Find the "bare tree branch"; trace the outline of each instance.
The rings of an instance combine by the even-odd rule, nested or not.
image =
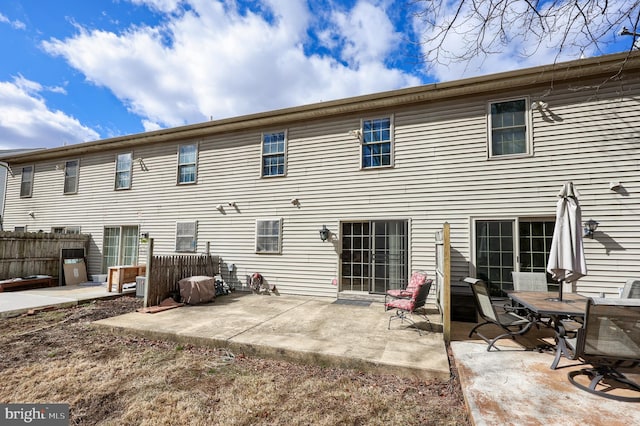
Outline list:
[[[481,62],[489,55],[507,53],[512,57],[526,58],[538,53],[555,54],[555,60],[581,56],[596,56],[610,51],[610,45],[619,40],[621,27],[625,25],[634,35],[639,32],[638,24],[640,19],[640,0],[448,0],[411,0],[411,6],[416,10],[414,27],[422,33],[421,49],[426,68],[437,65],[445,66],[472,61]],[[638,44],[637,35],[630,41],[628,51]]]

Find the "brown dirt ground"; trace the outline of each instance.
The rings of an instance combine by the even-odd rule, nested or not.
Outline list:
[[[70,403],[70,424],[81,425],[345,425],[470,425],[454,367],[450,381],[421,381],[349,370],[254,358],[224,350],[182,345],[109,332],[90,325],[92,321],[134,311],[142,302],[129,296],[59,310],[47,311],[0,320],[0,403]]]

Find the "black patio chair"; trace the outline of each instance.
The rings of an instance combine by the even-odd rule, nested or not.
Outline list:
[[[432,327],[430,322],[426,314],[423,310],[426,304],[427,298],[433,282],[431,279],[428,279],[414,287],[411,297],[407,299],[403,298],[396,299],[385,303],[385,310],[395,309],[395,314],[390,316],[388,325],[388,329],[390,329],[391,321],[395,319],[400,319],[402,323],[406,320],[414,326],[418,331],[420,336],[421,334],[420,328],[416,326],[413,315],[417,315],[426,321]]]
[[[574,358],[578,358],[591,367],[569,372],[568,377],[570,382],[582,390],[611,399],[629,402],[640,402],[640,384],[631,380],[618,370],[635,367],[640,364],[640,299],[616,299],[590,298],[587,303],[585,318],[583,327],[578,330],[576,339],[566,339],[565,345],[574,351]],[[578,382],[575,377],[586,375],[590,381],[588,386]],[[625,389],[628,394],[611,393],[614,389]]]
[[[487,352],[494,346],[497,350],[501,350],[494,344],[500,339],[508,337],[514,339],[518,335],[522,335],[529,331],[535,322],[535,321],[510,311],[498,312],[491,300],[487,285],[484,281],[473,278],[467,278],[463,281],[470,283],[478,313],[484,321],[473,328],[469,333],[469,337],[472,337],[474,333],[488,343]],[[478,331],[482,326],[493,325],[500,327],[505,332],[491,339]]]

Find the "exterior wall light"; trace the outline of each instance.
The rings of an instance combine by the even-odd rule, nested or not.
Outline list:
[[[593,236],[599,224],[600,223],[592,219],[588,220],[590,221],[585,222],[584,227],[584,236],[593,239]]]
[[[350,136],[351,136],[359,140],[361,139],[362,135],[362,133],[360,129],[354,129],[356,130],[351,130],[348,132]]]
[[[331,232],[330,231],[326,226],[327,225],[323,225],[321,230],[319,231],[320,237],[320,238],[323,242],[327,240],[329,237]]]
[[[533,103],[532,101],[531,108],[534,109],[545,109],[549,106],[548,105],[546,102],[542,101],[534,101]]]

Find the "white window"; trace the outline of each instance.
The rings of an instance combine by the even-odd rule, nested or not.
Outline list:
[[[127,189],[131,189],[132,167],[133,162],[132,159],[132,153],[126,153],[122,154],[118,154],[116,158],[116,164],[115,187],[116,190]]]
[[[22,168],[21,177],[21,182],[20,197],[27,198],[32,196],[33,183],[34,175],[34,166],[26,166]]]
[[[260,219],[256,221],[256,253],[281,253],[281,243],[282,239],[281,230],[281,219]]]
[[[176,222],[176,245],[175,252],[196,252],[197,246],[197,221],[193,221],[189,222]]]
[[[80,234],[80,231],[81,227],[79,226],[60,226],[58,227],[52,227],[51,229],[51,233],[68,234]]]
[[[186,145],[180,145],[178,152],[178,168],[177,172],[178,178],[178,184],[188,184],[195,183],[197,178],[197,166],[198,148],[197,144],[188,144]]]
[[[15,226],[14,228],[14,232],[27,232],[27,225],[22,225],[24,226]]]
[[[529,114],[527,114],[528,106],[528,102],[525,98],[495,102],[489,104],[488,122],[489,156],[491,158],[506,156],[528,155],[531,151],[530,144],[531,139],[530,134],[531,123]]]
[[[284,176],[286,173],[286,134],[285,130],[280,132],[270,133],[262,133],[262,177],[279,176]]]
[[[71,160],[65,162],[64,171],[65,178],[64,183],[64,194],[73,194],[77,193],[78,188],[79,170],[79,160]]]
[[[361,150],[361,166],[363,169],[383,167],[389,167],[393,165],[393,125],[391,117],[382,117],[384,118],[368,119],[362,121],[361,140],[362,149]]]

